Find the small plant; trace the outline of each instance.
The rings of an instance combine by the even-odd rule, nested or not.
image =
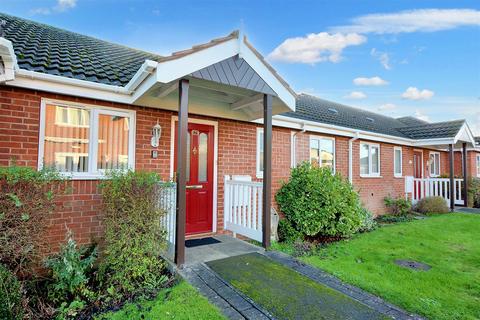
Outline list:
[[[21,285],[20,283],[13,273],[9,271],[6,267],[0,264],[0,319],[4,319],[19,320],[23,319],[23,315],[24,313],[22,303],[22,298]]]
[[[406,216],[410,214],[411,214],[412,207],[411,203],[408,199],[400,198],[395,199],[391,197],[387,197],[383,199],[386,206],[389,210],[391,215],[396,216]]]
[[[276,195],[276,200],[287,221],[291,227],[300,233],[303,238],[308,237],[349,237],[360,229],[362,222],[362,208],[358,194],[353,189],[352,185],[338,174],[332,174],[329,168],[321,168],[306,162],[292,169],[289,181],[284,183]],[[288,231],[287,226],[283,226],[284,231]],[[290,231],[284,234],[291,234]]]
[[[101,188],[103,198],[104,210],[105,241],[102,260],[99,267],[99,279],[105,289],[114,300],[122,296],[154,291],[164,284],[167,279],[166,272],[166,262],[159,256],[166,244],[165,233],[160,224],[161,218],[165,213],[157,204],[157,195],[160,180],[157,174],[137,171],[130,171],[126,172],[111,172],[108,180],[103,181]]]
[[[38,266],[41,261],[41,255],[45,246],[45,228],[48,224],[49,215],[55,209],[55,199],[58,194],[65,193],[63,180],[57,172],[47,169],[38,171],[32,168],[26,167],[11,166],[9,167],[0,167],[0,262],[4,265],[21,279],[30,275],[33,268]]]
[[[417,202],[415,206],[415,211],[420,213],[423,214],[446,213],[450,212],[450,210],[444,198],[442,197],[437,196],[435,197],[428,197],[424,198]]]
[[[361,213],[362,221],[361,228],[360,226],[359,232],[368,232],[373,230],[377,228],[377,224],[372,213],[368,210],[366,208],[362,208],[360,212]]]
[[[291,222],[286,219],[281,219],[279,222],[278,229],[278,233],[279,241],[289,243],[293,243],[297,240],[303,238],[302,234],[294,228],[291,224]]]
[[[316,247],[313,243],[307,241],[297,240],[296,240],[293,245],[293,251],[292,255],[295,257],[307,256],[312,255],[312,254]]]
[[[60,253],[46,260],[45,266],[52,271],[53,282],[49,288],[49,297],[52,302],[57,303],[76,300],[88,299],[92,297],[93,293],[88,287],[89,280],[88,275],[97,256],[96,248],[90,251],[88,247],[78,248],[70,229],[67,234],[66,244],[62,246]]]

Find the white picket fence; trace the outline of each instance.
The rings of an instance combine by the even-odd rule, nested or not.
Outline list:
[[[159,208],[165,210],[165,215],[161,219],[161,225],[166,233],[167,247],[164,253],[167,257],[173,260],[175,251],[175,242],[176,220],[176,183],[163,183],[158,187],[157,198],[157,204]]]
[[[415,203],[419,201],[420,199],[431,196],[439,196],[444,198],[446,202],[450,205],[450,179],[446,178],[414,178],[413,183],[412,202]],[[454,179],[454,197],[456,205],[464,205],[463,190],[463,179]]]
[[[240,234],[257,241],[262,241],[262,204],[263,184],[258,182],[245,181],[245,176],[236,178],[234,175],[231,179],[229,175],[225,176],[224,193],[224,229]]]

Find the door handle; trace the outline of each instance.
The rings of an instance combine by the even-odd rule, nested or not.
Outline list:
[[[203,185],[190,185],[186,186],[186,189],[202,189],[203,187]]]

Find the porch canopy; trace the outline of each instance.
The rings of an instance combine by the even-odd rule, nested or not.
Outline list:
[[[454,160],[455,162],[454,151],[462,151],[462,165],[463,187],[463,193],[464,197],[463,202],[466,207],[468,204],[468,186],[467,179],[468,175],[467,156],[468,148],[475,148],[475,138],[468,124],[465,120],[450,121],[428,124],[418,126],[403,128],[401,130],[413,139],[415,139],[414,146],[441,150],[449,152],[449,194],[450,207],[453,212],[455,205],[455,193],[456,193],[454,177]]]
[[[296,95],[288,85],[239,32],[233,32],[229,36],[213,40],[208,43],[195,46],[190,49],[174,53],[170,56],[161,58],[156,61],[146,61],[144,65],[133,78],[141,82],[133,95],[134,104],[176,111],[178,110],[178,124],[176,156],[177,203],[175,250],[175,261],[177,265],[183,265],[185,257],[186,189],[186,173],[188,118],[189,113],[220,118],[248,121],[264,118],[264,164],[262,214],[262,242],[265,247],[269,246],[270,238],[271,184],[271,159],[272,115],[294,110]]]

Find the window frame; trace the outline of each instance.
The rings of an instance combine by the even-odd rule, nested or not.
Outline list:
[[[329,140],[333,142],[333,168],[332,173],[335,174],[336,172],[336,141],[334,137],[325,136],[319,135],[311,135],[309,136],[308,155],[310,164],[312,163],[312,159],[310,154],[311,148],[311,141],[314,140],[318,140],[319,142],[319,147],[321,147],[320,141],[323,140]],[[322,167],[321,164],[320,167]]]
[[[263,170],[261,170],[260,153],[261,155],[260,144],[263,139],[263,128],[257,127],[256,132],[256,177],[259,179],[263,179]]]
[[[377,178],[381,177],[381,149],[380,144],[376,143],[366,142],[360,142],[359,145],[359,170],[361,173],[361,150],[363,145],[367,145],[368,147],[369,152],[368,159],[368,166],[369,172],[368,174],[364,174],[360,173],[360,177],[370,178],[375,177],[373,178]],[[378,150],[378,172],[376,173],[372,173],[373,161],[372,163],[371,149],[376,147]]]
[[[479,177],[480,179],[480,154],[477,153],[476,158],[476,163],[477,177]]]
[[[441,156],[440,152],[430,151],[429,154],[429,162],[432,155],[434,155],[434,159],[436,154],[437,157],[438,155],[438,174],[434,172],[432,175],[432,168],[434,168],[435,163],[435,159],[434,160],[429,166],[429,176],[432,177],[439,177],[441,174]],[[436,169],[436,166],[435,167]]]
[[[394,177],[401,178],[403,175],[403,151],[402,147],[394,147],[394,165],[393,169],[394,173]],[[399,151],[400,153],[400,173],[397,173],[396,170],[396,152]]]
[[[97,169],[98,151],[98,120],[100,114],[126,117],[129,118],[129,134],[128,157],[128,169],[135,170],[136,127],[136,112],[133,110],[114,108],[98,105],[86,104],[61,100],[47,99],[42,99],[40,109],[40,120],[38,158],[37,169],[40,170],[43,168],[44,162],[45,130],[46,112],[47,105],[53,105],[66,108],[70,107],[83,109],[89,111],[89,129],[88,164],[89,172],[61,172],[60,174],[64,176],[69,177],[75,180],[92,180],[106,178],[105,174],[106,170]]]

